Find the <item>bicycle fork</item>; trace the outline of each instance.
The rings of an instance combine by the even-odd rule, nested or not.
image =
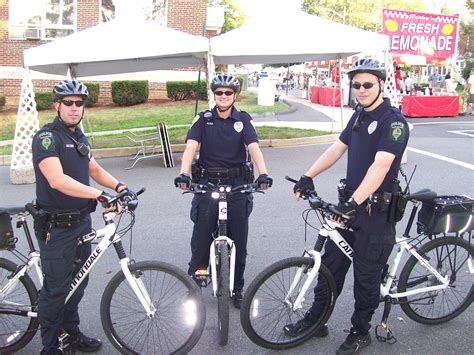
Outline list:
[[[130,286],[144,308],[147,315],[150,318],[154,317],[156,310],[155,306],[151,301],[151,299],[141,278],[134,276],[130,271],[129,267],[130,259],[128,258],[124,258],[120,260],[120,264],[123,272]]]
[[[211,245],[210,250],[210,267],[211,267],[213,295],[216,296],[218,287],[216,260],[216,249],[220,243],[225,242],[230,250],[230,265],[229,288],[230,296],[234,295],[233,294],[233,290],[235,274],[235,269],[236,249],[234,246],[234,240],[224,236],[220,236],[215,239]]]

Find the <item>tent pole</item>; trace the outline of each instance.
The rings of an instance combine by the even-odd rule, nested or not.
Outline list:
[[[198,109],[199,95],[200,88],[201,82],[201,67],[199,67],[198,76],[197,84],[195,92],[195,110],[194,114],[196,117]]]
[[[340,105],[341,125],[341,133],[344,128],[344,117],[343,112],[344,114],[343,105],[343,89],[341,83],[342,85],[342,56],[341,56],[338,61],[339,71],[339,81],[340,101]]]

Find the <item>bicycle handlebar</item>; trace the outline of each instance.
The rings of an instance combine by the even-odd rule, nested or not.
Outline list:
[[[256,183],[243,184],[233,187],[229,185],[216,185],[208,182],[207,184],[201,184],[191,183],[189,189],[189,190],[183,192],[183,194],[188,193],[198,194],[202,194],[216,192],[226,192],[230,194],[239,193],[253,193],[258,192],[265,193],[262,191],[257,190],[258,186]],[[231,188],[227,191],[226,187]],[[219,190],[224,187],[223,191]]]
[[[113,206],[115,203],[120,202],[123,207],[128,209],[132,211],[136,209],[138,202],[137,196],[141,194],[147,190],[143,186],[139,191],[135,192],[132,191],[128,189],[125,189],[119,193],[108,201],[108,206]]]
[[[319,197],[316,191],[314,190],[305,193],[301,193],[301,197],[305,200],[308,200],[309,204],[312,209],[319,210],[323,213],[328,213],[344,219],[345,221],[349,221],[345,215],[338,210],[335,205],[324,201],[321,197]],[[285,176],[285,179],[296,184],[298,181],[288,176]]]

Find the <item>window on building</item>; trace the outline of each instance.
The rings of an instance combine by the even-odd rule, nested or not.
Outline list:
[[[120,16],[129,17],[134,16],[138,16],[147,20],[158,23],[162,25],[167,25],[167,0],[137,0],[133,1],[121,0],[101,0],[101,4],[100,17],[102,22],[105,22]]]
[[[53,39],[63,37],[71,34],[76,31],[77,7],[76,0],[16,0],[14,1],[9,1],[9,38],[13,40],[38,39]]]

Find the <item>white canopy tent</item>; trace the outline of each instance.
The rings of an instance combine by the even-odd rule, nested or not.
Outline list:
[[[252,64],[257,63],[262,64],[285,63],[338,59],[354,54],[367,51],[378,51],[389,50],[389,37],[385,35],[367,31],[354,27],[331,21],[299,11],[291,14],[278,13],[253,19],[244,25],[236,29],[219,36],[210,39],[211,53],[216,64]],[[288,27],[289,19],[291,19],[291,25]]]
[[[70,69],[70,76],[77,77],[135,72],[186,67],[199,67],[203,65],[208,53],[209,44],[206,38],[189,34],[147,21],[133,21],[121,19],[116,19],[98,25],[43,45],[29,49],[24,51],[24,66],[32,70],[50,74],[67,75]]]

